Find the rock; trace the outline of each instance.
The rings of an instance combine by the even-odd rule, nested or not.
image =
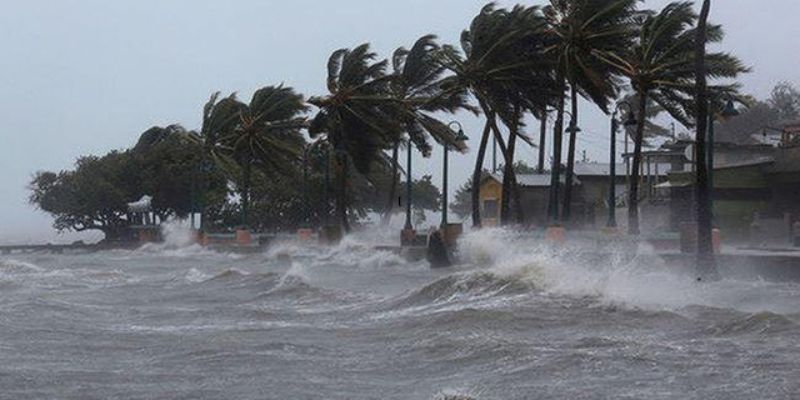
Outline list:
[[[452,266],[452,263],[450,259],[449,252],[445,243],[441,230],[438,230],[429,235],[427,258],[432,268],[444,268]]]

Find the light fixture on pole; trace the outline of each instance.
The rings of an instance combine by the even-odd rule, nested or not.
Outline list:
[[[631,104],[625,101],[620,101],[617,105],[615,110],[612,115],[610,141],[610,172],[609,193],[608,204],[609,212],[607,226],[610,230],[617,227],[616,214],[616,133],[618,129],[618,124],[617,115],[621,110],[622,106],[627,107],[627,117],[623,124],[626,127],[635,126],[638,122],[635,117]]]
[[[407,142],[407,166],[406,173],[407,177],[406,186],[406,218],[404,228],[404,230],[409,232],[413,230],[413,226],[411,220],[412,196],[412,142],[410,137]]]
[[[715,123],[716,119],[713,111],[708,113],[709,118],[708,123],[706,151],[708,178],[708,190],[710,201],[709,208],[713,222],[714,217],[714,190],[715,186],[714,181],[714,177],[715,129]],[[724,108],[719,113],[719,115],[724,122],[741,114],[737,109],[732,99],[728,99]],[[710,103],[710,109],[713,110],[714,103]]]
[[[442,215],[441,228],[446,229],[448,222],[448,170],[449,164],[448,160],[449,144],[445,142],[443,146],[443,176],[442,199]],[[455,125],[458,127],[455,138],[456,143],[461,143],[470,139],[464,134],[462,125],[457,121],[453,121],[448,124],[448,129]]]

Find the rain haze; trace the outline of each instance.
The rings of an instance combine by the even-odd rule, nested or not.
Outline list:
[[[419,36],[433,32],[444,43],[454,43],[485,2],[469,0],[408,0],[392,2],[359,0],[325,1],[237,1],[232,3],[201,1],[67,1],[6,2],[0,20],[0,42],[4,55],[0,61],[0,87],[4,95],[0,99],[0,188],[0,242],[71,241],[74,235],[56,236],[51,227],[51,218],[27,204],[27,185],[35,171],[69,169],[79,155],[100,155],[132,145],[143,131],[155,125],[181,124],[188,129],[198,129],[203,104],[214,91],[237,92],[245,99],[260,86],[284,83],[309,96],[325,93],[326,60],[333,50],[370,42],[381,57],[387,57],[399,46],[410,46]],[[778,81],[800,82],[800,52],[796,51],[800,28],[794,17],[800,13],[800,2],[793,0],[725,0],[714,3],[712,21],[723,24],[728,35],[721,48],[734,53],[755,70],[741,79],[744,91],[764,99]],[[608,119],[587,103],[578,121],[584,132],[577,148],[594,160],[606,160]],[[469,177],[475,151],[453,159],[451,192]],[[420,160],[415,175],[432,174],[439,183],[441,150],[437,148],[430,159]],[[483,123],[468,115],[458,115],[474,148]],[[524,146],[519,157],[532,165],[537,153]],[[645,1],[646,8],[660,9],[667,1]]]

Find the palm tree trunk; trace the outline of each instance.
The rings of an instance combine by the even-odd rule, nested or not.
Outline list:
[[[491,133],[490,114],[486,114],[487,118],[479,146],[472,178],[471,197],[473,227],[480,228],[482,225],[480,210],[480,188],[484,161],[489,137]]]
[[[712,223],[711,206],[712,200],[709,185],[709,173],[706,155],[706,146],[713,146],[713,143],[706,143],[708,110],[705,52],[707,22],[710,11],[710,0],[704,0],[698,22],[695,48],[696,90],[696,106],[697,114],[695,119],[697,128],[695,154],[697,176],[696,181],[696,189],[698,228],[697,258],[698,263],[697,267],[700,279],[716,275],[716,267],[714,261],[712,238]]]
[[[509,130],[509,140],[505,158],[506,160],[504,170],[502,194],[501,215],[501,224],[506,225],[510,223],[511,213],[511,200],[514,200],[514,209],[517,220],[520,224],[524,222],[524,216],[521,204],[521,196],[517,182],[514,166],[516,144],[519,135],[520,106],[515,107],[514,122]]]
[[[395,200],[399,177],[398,171],[399,145],[399,140],[395,145],[392,152],[392,166],[393,170],[389,193],[387,201],[382,220],[382,225],[388,225],[391,219],[392,213],[394,209]]]
[[[564,111],[565,102],[563,94],[566,84],[563,73],[559,67],[557,79],[561,89],[562,95],[559,96],[557,107],[557,115],[554,128],[553,147],[553,162],[551,174],[550,199],[548,208],[550,216],[550,224],[557,224],[559,221],[559,193],[561,166],[561,161],[562,139]]]
[[[242,227],[245,229],[249,229],[249,218],[250,198],[251,176],[252,160],[248,158],[244,164],[243,171],[243,184],[241,196],[242,208]]]
[[[340,169],[337,199],[337,209],[342,227],[345,233],[349,233],[351,229],[348,218],[347,189],[348,163],[347,154],[339,154],[338,156]]]
[[[563,217],[565,223],[570,222],[571,216],[572,195],[573,187],[577,131],[574,129],[577,123],[578,111],[576,86],[571,83],[571,101],[572,115],[570,125],[571,130],[569,139],[568,158],[565,187],[564,192]]]
[[[638,108],[636,135],[634,139],[634,154],[629,186],[628,213],[628,230],[630,235],[640,235],[640,228],[638,199],[640,172],[640,168],[642,157],[642,151],[644,131],[646,120],[646,106],[648,91],[644,88],[637,88],[638,102],[637,106]]]
[[[504,167],[503,178],[501,202],[501,211],[500,215],[501,225],[507,225],[510,221],[511,208],[510,206],[513,189],[516,181],[513,161],[518,133],[518,128],[516,123],[510,130],[507,152],[505,156],[506,160]]]
[[[540,116],[540,126],[539,149],[538,162],[537,169],[537,173],[541,174],[544,173],[545,166],[546,148],[546,140],[547,122],[548,116],[546,110],[543,110]]]

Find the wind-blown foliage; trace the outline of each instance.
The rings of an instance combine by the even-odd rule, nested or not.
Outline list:
[[[639,100],[635,107],[638,121],[629,194],[629,233],[639,234],[638,201],[639,171],[644,134],[646,110],[647,101],[651,99],[677,120],[686,126],[694,126],[693,116],[695,111],[695,52],[696,35],[695,26],[698,16],[693,10],[691,2],[676,2],[668,5],[659,13],[647,11],[638,14],[639,33],[635,44],[615,52],[607,52],[602,57],[620,73],[628,78]],[[727,53],[718,52],[706,54],[707,65],[706,76],[712,79],[725,79],[734,78],[748,70],[739,59]],[[737,85],[717,85],[709,88],[717,104],[723,101],[725,95],[735,96]],[[722,28],[717,25],[708,25],[707,42],[718,43],[724,38]]]
[[[601,56],[607,53],[615,53],[632,45],[635,29],[632,18],[639,0],[551,0],[549,5],[543,10],[547,20],[549,37],[551,43],[547,50],[550,55],[556,59],[556,71],[559,87],[564,91],[568,81],[571,92],[572,117],[571,122],[577,125],[578,115],[578,94],[594,102],[601,110],[607,113],[611,101],[618,96],[620,81],[618,74]],[[556,220],[558,216],[558,181],[556,177],[560,176],[562,130],[564,122],[564,98],[560,95],[557,107],[558,115],[556,121],[554,165],[555,172],[552,179],[551,211]],[[577,134],[576,129],[571,129],[567,157],[568,157],[563,209],[564,220],[568,221],[570,217]]]
[[[229,125],[227,131],[223,131],[219,141],[227,152],[226,157],[234,161],[241,169],[241,179],[238,183],[242,205],[242,224],[246,227],[249,222],[248,217],[252,171],[253,166],[260,168],[268,175],[277,173],[287,175],[292,167],[299,164],[305,142],[300,132],[306,126],[306,120],[302,115],[307,109],[303,97],[290,88],[281,86],[269,86],[257,90],[248,104],[234,100],[236,123]]]
[[[434,35],[426,35],[417,40],[409,51],[401,46],[394,53],[392,59],[393,74],[391,84],[391,93],[400,104],[402,113],[398,118],[402,128],[424,157],[429,157],[431,152],[430,137],[438,143],[462,152],[466,150],[466,144],[457,140],[455,132],[444,122],[437,118],[435,113],[454,113],[460,110],[467,110],[477,114],[476,109],[469,104],[466,91],[445,90],[441,83],[448,71],[438,58],[440,47],[436,44]],[[400,142],[394,144],[392,155],[392,166],[395,171],[394,175],[398,177],[397,153]],[[388,208],[391,209],[396,195],[396,181],[394,181],[388,193]]]
[[[539,34],[544,22],[538,7],[517,6],[510,10],[496,8],[493,4],[488,4],[473,20],[469,29],[461,34],[461,51],[445,44],[442,53],[443,64],[455,74],[444,82],[445,87],[454,91],[468,90],[477,100],[486,118],[486,122],[479,146],[473,176],[474,181],[480,180],[488,140],[491,132],[499,143],[507,165],[513,164],[513,143],[519,135],[522,113],[527,110],[541,110],[551,103],[555,95],[551,61],[543,55],[543,36]],[[472,192],[472,219],[475,226],[481,226],[481,219],[478,198],[479,187],[475,186]],[[497,117],[511,130],[507,149],[497,124]],[[504,174],[505,188],[516,186],[513,171]],[[507,200],[511,196],[503,196]]]
[[[347,213],[348,164],[351,160],[357,171],[363,174],[368,173],[373,163],[382,161],[383,151],[389,149],[400,140],[403,129],[398,118],[405,111],[401,103],[396,100],[391,91],[391,75],[387,75],[387,60],[375,62],[376,54],[371,52],[367,43],[352,49],[341,49],[334,52],[329,59],[327,84],[329,95],[309,98],[309,102],[320,109],[308,127],[312,138],[324,133],[328,138],[336,154],[339,182],[337,186],[337,211],[343,227],[348,232],[350,228]]]

